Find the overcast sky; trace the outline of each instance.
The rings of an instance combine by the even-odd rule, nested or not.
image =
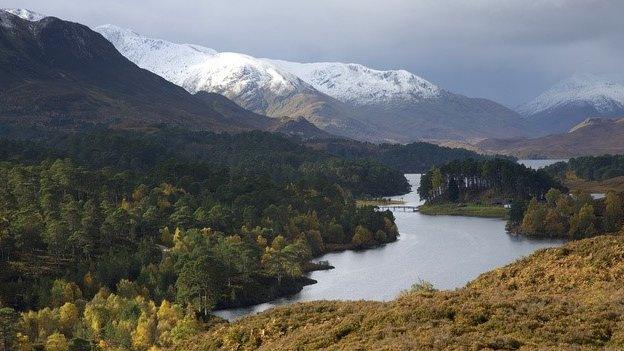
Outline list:
[[[109,23],[133,29],[146,36],[202,45],[221,51],[243,52],[254,56],[306,62],[315,61],[357,62],[379,69],[406,69],[449,90],[470,96],[490,98],[513,107],[532,98],[557,81],[575,73],[593,73],[607,76],[617,81],[624,81],[624,0],[289,0],[48,0],[0,0],[0,7],[20,7],[93,26]]]

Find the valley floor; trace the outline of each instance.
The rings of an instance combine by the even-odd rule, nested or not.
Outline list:
[[[607,235],[569,243],[561,247],[543,250],[509,265],[483,274],[464,288],[453,291],[432,291],[425,284],[404,294],[392,302],[349,302],[325,301],[297,304],[279,308],[229,324],[223,323],[179,346],[178,350],[254,349],[269,350],[314,350],[318,349],[397,350],[487,349],[522,350],[616,350],[624,348],[624,235]]]

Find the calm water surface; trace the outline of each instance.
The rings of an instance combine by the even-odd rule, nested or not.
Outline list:
[[[558,162],[566,162],[569,160],[567,159],[539,159],[533,160],[525,159],[523,160],[518,160],[517,162],[526,166],[527,167],[535,169],[540,169]]]
[[[428,216],[413,212],[395,212],[396,221],[401,235],[398,241],[377,249],[357,252],[351,251],[332,253],[322,256],[317,260],[327,260],[336,268],[332,270],[313,272],[309,275],[319,283],[306,286],[299,294],[267,303],[246,308],[219,311],[215,314],[231,320],[268,309],[275,306],[296,302],[315,300],[391,300],[420,279],[430,282],[438,289],[452,289],[464,286],[468,282],[484,272],[511,262],[538,249],[559,245],[562,241],[548,240],[537,241],[514,237],[506,234],[504,220],[450,216]],[[420,175],[406,175],[412,186],[413,192],[396,198],[405,200],[410,205],[417,205],[421,203],[416,191],[420,180]]]

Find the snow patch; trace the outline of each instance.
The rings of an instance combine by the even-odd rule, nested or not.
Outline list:
[[[382,102],[410,100],[417,99],[417,100],[435,98],[440,95],[440,88],[426,80],[405,70],[389,70],[385,71],[375,70],[359,64],[332,62],[308,63],[300,63],[277,60],[267,60],[299,77],[318,90],[339,100],[345,102],[359,104],[372,104]]]
[[[278,96],[286,96],[302,89],[308,88],[307,84],[291,74],[283,71],[268,62],[243,54],[224,52],[220,53],[213,49],[191,44],[178,44],[163,40],[144,37],[133,31],[112,25],[104,25],[93,28],[111,42],[126,57],[140,67],[159,75],[173,83],[181,86],[191,93],[202,91],[218,93],[233,99],[253,99],[269,93]]]
[[[2,11],[10,13],[19,17],[25,20],[35,22],[47,17],[47,16],[38,13],[27,9],[7,8],[3,8]]]

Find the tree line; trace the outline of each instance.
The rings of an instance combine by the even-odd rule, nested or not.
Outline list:
[[[350,140],[334,139],[323,140],[313,139],[305,142],[306,144],[315,149],[322,150],[345,159],[371,159],[405,173],[424,173],[431,169],[433,166],[440,165],[456,160],[472,159],[479,160],[490,159],[494,157],[479,154],[475,152],[460,148],[450,148],[424,142],[417,142],[406,144],[375,144]]]
[[[613,192],[608,192],[603,200],[594,200],[590,194],[578,191],[571,194],[566,194],[556,189],[550,189],[546,194],[544,200],[540,201],[536,198],[531,199],[528,204],[516,203],[512,209],[508,225],[508,229],[514,232],[533,237],[550,237],[576,239],[590,237],[602,233],[615,233],[622,229],[624,222],[624,195]]]
[[[564,190],[564,186],[544,171],[531,169],[508,159],[495,158],[483,160],[472,159],[456,160],[443,165],[434,167],[422,176],[418,192],[421,199],[430,202],[479,202],[487,199],[514,200],[527,200],[533,197],[542,198],[547,191],[552,188]]]
[[[601,156],[590,156],[573,158],[566,162],[559,162],[545,168],[545,170],[554,176],[561,178],[565,178],[567,172],[571,172],[578,177],[585,180],[594,181],[600,181],[620,176],[624,176],[624,155],[603,155]]]

